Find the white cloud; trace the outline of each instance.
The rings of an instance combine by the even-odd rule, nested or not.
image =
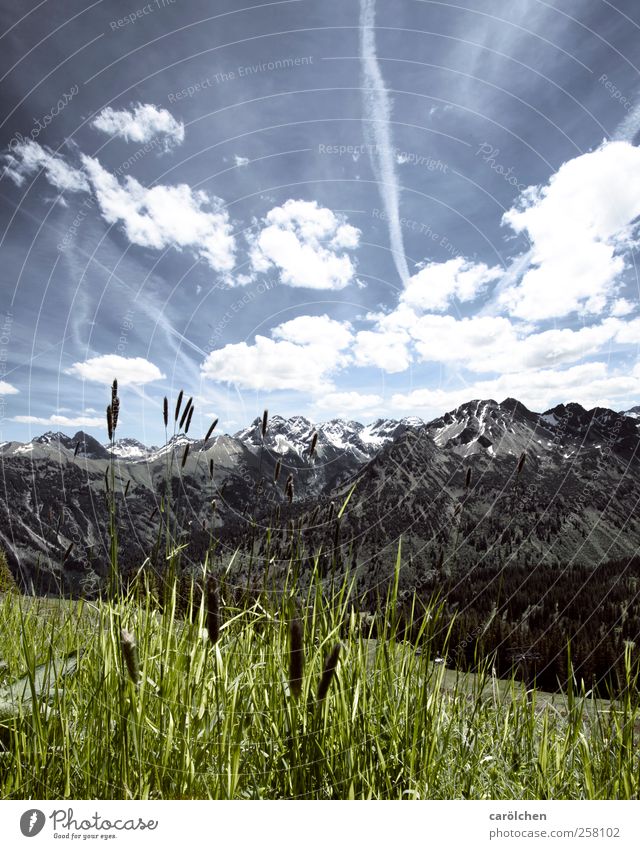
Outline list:
[[[11,384],[5,381],[0,381],[0,396],[18,394],[19,390]]]
[[[246,389],[270,391],[277,390],[291,390],[303,392],[326,392],[332,389],[331,375],[349,363],[349,358],[345,351],[352,339],[348,324],[336,321],[325,316],[303,316],[280,325],[272,331],[273,339],[258,335],[253,344],[241,343],[227,345],[210,353],[201,366],[202,373],[206,378],[220,382],[232,383]]]
[[[338,415],[358,413],[361,412],[369,414],[373,410],[379,408],[383,403],[382,396],[375,394],[365,394],[354,391],[328,393],[316,401],[314,406],[320,410],[330,410]]]
[[[12,152],[4,157],[5,163],[4,174],[20,187],[26,178],[41,170],[49,183],[60,191],[77,192],[89,192],[89,185],[85,176],[81,171],[69,165],[63,157],[31,140],[25,140],[12,148]]]
[[[354,362],[360,366],[370,366],[379,368],[388,373],[398,373],[406,370],[412,362],[412,356],[409,347],[412,338],[406,331],[400,330],[395,331],[379,329],[375,331],[361,331],[357,333],[354,348]]]
[[[360,231],[337,216],[329,209],[320,207],[318,203],[289,199],[283,206],[272,208],[263,220],[264,226],[251,241],[251,261],[254,272],[265,272],[274,267],[278,270],[281,283],[288,286],[335,290],[343,288],[354,280],[355,268],[350,257],[344,252],[356,248],[359,243]]]
[[[621,251],[630,246],[634,220],[640,213],[640,149],[623,140],[604,144],[595,151],[577,157],[563,164],[546,186],[530,187],[522,194],[518,205],[505,213],[503,221],[517,233],[526,234],[531,242],[531,262],[518,285],[506,287],[499,296],[498,303],[515,317],[536,321],[565,316],[580,309],[593,313],[602,312],[617,289],[617,279],[624,268],[624,260]]]
[[[443,263],[434,262],[426,264],[415,274],[410,277],[401,296],[401,301],[417,309],[440,311],[446,310],[454,297],[461,301],[472,301],[485,289],[488,284],[498,279],[503,273],[500,267],[489,268],[486,264],[470,262],[461,257],[455,257]]]
[[[530,334],[529,328],[513,325],[507,318],[482,316],[459,320],[449,316],[436,316],[428,315],[417,319],[411,331],[419,357],[424,361],[455,363],[474,372],[500,372],[507,373],[551,367],[575,362],[600,350],[615,338],[622,326],[615,320],[608,320],[598,325],[573,330],[568,328],[556,329]]]
[[[300,345],[334,348],[339,351],[343,350],[349,346],[352,340],[352,334],[351,325],[347,322],[342,322],[332,319],[325,314],[320,316],[300,316],[277,326],[272,332],[274,338],[288,341]]]
[[[68,427],[85,427],[89,428],[106,426],[106,417],[90,417],[81,415],[69,417],[55,414],[48,417],[40,417],[28,415],[18,416],[13,417],[12,421],[25,424],[54,425]]]
[[[610,312],[611,315],[617,317],[622,317],[629,314],[635,310],[636,306],[628,300],[624,298],[619,298],[613,302]]]
[[[110,354],[93,357],[83,362],[74,363],[65,373],[87,380],[110,386],[115,378],[120,386],[138,386],[162,379],[166,376],[152,363],[142,357],[125,357]]]
[[[172,247],[176,249],[190,248],[216,271],[227,272],[233,268],[235,260],[235,243],[228,214],[219,198],[209,196],[203,191],[193,191],[186,183],[173,186],[160,185],[148,189],[128,175],[121,185],[115,176],[104,169],[98,160],[82,155],[82,161],[104,218],[110,224],[121,223],[129,240],[137,245],[157,249]]]
[[[616,407],[620,401],[640,396],[640,365],[636,365],[629,373],[608,372],[606,364],[602,361],[574,366],[565,370],[542,369],[538,371],[504,375],[494,379],[479,381],[452,389],[418,389],[406,394],[395,394],[391,400],[391,406],[398,410],[424,411],[429,414],[436,415],[453,408],[471,399],[492,399],[501,401],[508,397],[515,397],[533,410],[542,411],[558,403],[577,402],[588,408],[595,406]]]
[[[615,338],[615,341],[621,344],[640,344],[640,317],[626,322],[614,322],[618,328]]]
[[[149,104],[137,104],[130,110],[115,110],[110,107],[104,108],[91,123],[92,127],[111,136],[119,137],[125,140],[144,144],[157,137],[162,139],[166,150],[183,143],[185,135],[184,124],[176,120],[168,110]]]
[[[610,317],[601,323],[576,329],[564,328],[533,332],[531,325],[513,322],[502,316],[481,315],[460,319],[450,315],[419,314],[401,302],[397,309],[385,315],[369,315],[369,319],[375,322],[373,330],[357,332],[353,348],[354,363],[361,366],[376,366],[390,373],[403,372],[414,362],[447,364],[478,373],[500,372],[511,373],[570,364],[597,353],[610,345],[640,344],[640,319],[625,321]]]

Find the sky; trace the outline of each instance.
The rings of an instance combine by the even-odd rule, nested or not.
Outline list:
[[[569,401],[624,410],[640,403],[640,317],[636,260],[640,206],[640,9],[630,0],[461,0],[282,0],[265,3],[196,0],[25,1],[0,3],[0,440],[26,440],[46,430],[85,430],[105,442],[110,383],[117,377],[121,400],[119,434],[155,444],[163,441],[162,400],[183,390],[195,398],[194,436],[218,416],[220,430],[235,432],[261,413],[366,421],[415,415],[427,420],[470,400],[515,397],[537,412]]]

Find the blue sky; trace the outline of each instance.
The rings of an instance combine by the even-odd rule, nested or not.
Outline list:
[[[625,409],[640,402],[638,281],[635,263],[640,196],[640,80],[636,59],[640,16],[633,3],[472,0],[459,4],[421,0],[298,0],[250,5],[160,0],[92,4],[29,2],[20,6],[1,2],[2,174],[0,179],[2,288],[0,316],[0,437],[24,440],[46,429],[87,430],[102,439],[109,382],[117,376],[122,400],[121,434],[160,442],[162,398],[183,389],[196,398],[195,431],[217,415],[224,430],[236,431],[267,406],[273,413],[306,415],[313,419],[436,416],[468,399],[516,397],[535,410],[568,401]]]

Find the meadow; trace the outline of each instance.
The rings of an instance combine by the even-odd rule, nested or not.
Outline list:
[[[439,599],[399,598],[402,549],[389,567],[390,580],[373,614],[362,612],[349,570],[337,577],[300,550],[292,533],[291,558],[280,582],[266,572],[260,584],[241,585],[236,581],[232,555],[223,568],[206,555],[195,573],[185,574],[172,532],[161,540],[167,566],[159,582],[143,563],[137,578],[124,587],[118,580],[117,504],[113,497],[110,527],[112,560],[107,591],[96,601],[29,597],[8,586],[0,598],[0,797],[10,799],[638,799],[640,772],[637,738],[640,716],[636,666],[629,649],[624,660],[625,680],[613,700],[593,699],[586,684],[569,671],[564,693],[547,694],[512,677],[497,676],[490,654],[476,657],[472,671],[454,670],[444,662],[452,626]],[[109,415],[111,438],[117,422],[117,390],[115,385]],[[167,503],[161,512],[173,515]]]
[[[0,655],[3,661],[0,689],[0,792],[3,798],[313,799],[509,799],[638,798],[640,763],[634,736],[639,719],[635,680],[617,702],[591,700],[580,687],[561,696],[541,693],[514,680],[498,680],[487,662],[475,673],[455,673],[430,654],[430,643],[439,623],[439,607],[415,610],[418,631],[410,642],[400,638],[391,594],[383,622],[378,618],[376,639],[368,637],[368,621],[354,612],[347,582],[327,596],[319,579],[312,581],[303,608],[293,588],[274,597],[267,591],[241,605],[228,604],[225,580],[210,582],[198,602],[191,598],[183,615],[176,583],[163,609],[133,597],[96,603],[30,599],[7,593],[0,602]]]

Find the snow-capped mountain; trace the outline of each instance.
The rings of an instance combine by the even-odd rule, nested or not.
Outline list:
[[[147,459],[153,453],[158,450],[156,447],[149,448],[137,440],[132,438],[123,438],[115,441],[113,449],[109,443],[104,445],[105,449],[109,452],[111,451],[117,457],[122,460],[134,461]]]
[[[94,437],[81,431],[71,437],[61,432],[55,432],[49,431],[24,444],[18,443],[10,443],[8,448],[2,453],[6,456],[11,454],[28,456],[34,459],[58,456],[60,459],[69,457],[73,458],[98,459],[108,459],[110,453]]]
[[[301,416],[270,416],[263,442],[261,417],[234,435],[217,434],[206,442],[178,433],[162,448],[147,447],[135,439],[121,438],[115,444],[116,490],[127,543],[122,562],[140,565],[157,539],[157,519],[151,520],[170,471],[174,496],[188,513],[192,537],[197,540],[199,528],[214,526],[232,548],[245,540],[247,514],[267,517],[277,504],[292,518],[315,506],[341,501],[356,484],[341,531],[371,555],[400,535],[419,563],[437,561],[450,543],[461,497],[465,500],[464,521],[469,524],[464,543],[465,563],[478,556],[504,557],[502,543],[493,551],[491,539],[519,541],[518,558],[539,557],[543,545],[557,557],[577,555],[591,562],[601,557],[622,555],[640,544],[640,530],[631,507],[640,500],[640,418],[602,408],[586,410],[577,404],[559,405],[542,413],[531,411],[515,399],[470,401],[429,422],[417,418],[383,419],[367,424],[339,419],[316,424]],[[106,528],[105,477],[112,450],[81,431],[72,436],[49,431],[25,444],[11,442],[0,445],[3,490],[0,494],[0,546],[6,550],[13,569],[30,580],[37,576],[42,589],[52,575],[73,593],[102,580]],[[82,540],[61,567],[61,558],[72,540]],[[294,502],[289,506],[285,483],[293,480]],[[520,475],[514,472],[523,453],[527,457]],[[319,538],[316,542],[325,550],[334,540]],[[470,489],[464,483],[468,468],[473,482]],[[511,502],[519,495],[517,511]]]
[[[622,411],[622,414],[635,419],[640,419],[640,405],[633,407],[626,411]]]
[[[541,414],[530,411],[517,400],[509,398],[501,403],[491,400],[477,400],[467,403],[426,424],[426,430],[439,448],[446,448],[463,457],[484,453],[493,456],[519,456],[524,450],[538,457],[548,452],[563,450],[564,456],[569,457],[579,449],[601,448],[609,443],[613,432],[618,450],[626,446],[632,450],[638,439],[638,423],[628,419],[628,414],[619,414],[604,408],[598,408],[588,411],[577,404],[561,404]]]
[[[301,459],[309,456],[314,433],[318,433],[314,454],[321,459],[325,459],[337,453],[351,452],[361,462],[371,458],[382,446],[410,428],[417,428],[423,425],[422,419],[413,417],[400,420],[380,419],[366,426],[353,420],[335,419],[322,423],[315,424],[305,417],[297,416],[286,418],[276,415],[269,419],[264,439],[264,448],[284,456],[291,454]],[[234,437],[253,449],[259,449],[263,446],[262,433],[262,418],[256,418],[249,427],[236,433]]]
[[[531,564],[543,557],[548,562],[593,564],[634,555],[640,545],[640,518],[634,506],[640,501],[640,421],[604,408],[585,409],[577,404],[561,404],[543,413],[532,412],[514,398],[498,403],[491,399],[470,401],[419,429],[411,429],[385,445],[349,482],[332,493],[337,504],[346,497],[351,487],[356,485],[341,532],[344,539],[367,540],[368,551],[379,552],[402,539],[404,554],[425,569],[449,561],[449,567],[508,563]],[[326,546],[329,540],[318,538],[314,543]]]

